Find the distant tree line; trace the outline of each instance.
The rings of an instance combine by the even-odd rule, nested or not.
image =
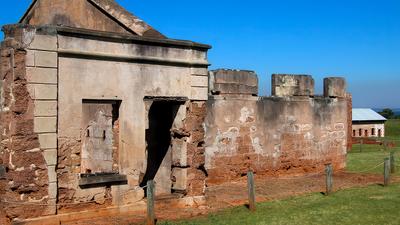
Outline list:
[[[380,112],[378,113],[387,119],[400,119],[400,115],[396,115],[393,111],[393,110],[389,108],[386,108],[384,109]]]

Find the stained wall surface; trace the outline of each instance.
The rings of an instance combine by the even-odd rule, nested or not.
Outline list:
[[[207,104],[207,115],[205,124],[207,132],[205,141],[206,151],[206,168],[209,174],[208,183],[213,184],[237,178],[246,174],[249,169],[259,174],[282,175],[293,175],[323,171],[326,164],[332,163],[335,169],[341,169],[345,167],[345,159],[347,150],[347,99],[338,97],[300,96],[270,97],[255,97],[243,95],[232,96],[224,95],[211,96]]]
[[[149,107],[155,101],[171,102],[180,106],[171,126],[185,134],[180,144],[195,151],[202,140],[202,135],[193,138],[197,129],[202,132],[201,122],[192,117],[197,114],[197,108],[204,108],[208,90],[207,46],[185,41],[160,41],[137,38],[118,39],[115,35],[108,36],[103,34],[77,30],[58,30],[51,27],[40,29],[26,25],[16,25],[5,28],[7,41],[3,42],[2,57],[1,113],[2,121],[1,128],[6,129],[1,144],[1,166],[7,168],[4,183],[9,201],[17,202],[18,205],[11,205],[3,211],[9,219],[22,219],[93,208],[129,204],[143,199],[144,191],[139,186],[146,172],[147,164],[152,162],[148,160],[146,137],[146,131],[149,127]],[[195,187],[198,179],[197,168],[191,169],[192,161],[187,158],[196,154],[178,153],[172,154],[174,149],[179,149],[178,144],[173,144],[155,177],[157,184],[157,194],[170,194],[173,189],[186,191],[195,195],[201,195],[204,191],[204,178],[199,189]],[[102,185],[87,187],[81,186],[82,174],[89,171],[82,171],[82,167],[91,163],[84,144],[100,143],[98,141],[111,145],[104,149],[104,156],[98,159],[107,161],[107,165],[101,165],[92,172],[115,172],[126,177],[126,183]],[[94,132],[96,140],[88,142],[83,141],[88,129],[81,124],[92,122],[86,116],[94,116],[84,106],[85,102],[101,102],[106,110],[97,119],[97,127],[105,133]],[[109,120],[115,109],[105,105],[109,101],[118,103],[118,122],[113,121],[112,128]],[[49,205],[29,210],[19,205],[26,202],[31,209],[36,204]],[[185,163],[185,165],[174,164],[172,158]],[[22,180],[25,176],[35,180]],[[9,140],[21,140],[11,144]],[[202,110],[200,121],[204,118]]]

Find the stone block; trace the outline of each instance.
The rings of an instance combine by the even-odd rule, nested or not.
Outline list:
[[[191,78],[191,86],[194,87],[208,87],[208,76],[202,76],[192,75]]]
[[[55,133],[57,130],[57,118],[55,117],[35,117],[34,120],[34,132],[37,133]]]
[[[46,67],[57,68],[58,64],[58,56],[56,52],[40,51],[36,51],[35,54],[35,66],[42,67]]]
[[[329,77],[324,79],[324,96],[327,97],[346,97],[346,81],[344,78],[340,77]]]
[[[35,66],[35,51],[33,50],[27,50],[26,59],[25,64],[26,62],[26,66],[31,66],[31,67]]]
[[[38,117],[43,116],[41,117],[53,116],[57,116],[57,101],[39,101],[41,100],[33,102],[35,106],[34,111],[34,116]]]
[[[216,95],[223,94],[233,94],[248,95],[257,96],[258,94],[258,87],[256,86],[249,86],[238,84],[219,84],[215,83],[212,92],[214,94],[218,94]]]
[[[184,122],[186,118],[186,114],[187,110],[186,105],[180,105],[177,113],[176,114],[172,127],[172,129],[176,129],[178,130],[183,128],[184,126]]]
[[[57,74],[57,69],[55,68],[43,68],[31,67],[27,67],[26,74],[28,83],[33,83],[52,84],[57,84],[57,79],[58,81]]]
[[[56,51],[57,49],[57,36],[55,35],[46,35],[36,34],[33,39],[33,40],[29,46],[29,49],[45,50],[52,51]]]
[[[57,207],[56,205],[57,199],[50,199],[47,201],[48,205],[44,211],[42,216],[46,216],[55,215],[57,211]]]
[[[185,140],[179,139],[175,139],[173,140],[172,141],[172,164],[176,166],[184,167],[187,166],[187,143]]]
[[[55,166],[47,166],[48,172],[48,182],[51,183],[56,183],[57,181],[57,175],[56,171]]]
[[[254,71],[236,70],[216,70],[211,72],[210,73],[210,87],[211,93],[216,95],[221,94],[232,94],[249,95],[258,96],[258,78]]]
[[[208,88],[206,87],[192,87],[191,90],[191,100],[204,100],[204,101],[208,99]]]
[[[40,134],[38,135],[39,137],[40,148],[43,149],[53,149],[57,148],[57,134],[55,133],[48,133],[44,134]]]
[[[56,100],[57,98],[57,85],[43,84],[29,84],[28,87],[28,89],[32,99],[37,100]]]
[[[201,75],[208,76],[208,68],[191,68],[191,74],[194,75]]]
[[[49,183],[48,189],[48,193],[49,199],[56,199],[57,197],[57,191],[58,187],[57,182],[52,182],[54,183]]]
[[[289,96],[314,96],[314,79],[309,75],[301,75],[281,74],[272,74],[272,95],[280,97]]]
[[[172,189],[174,190],[178,190],[182,191],[186,190],[187,186],[187,175],[188,169],[186,168],[173,168],[172,172],[172,176],[174,179],[174,181],[172,185]]]
[[[57,149],[48,149],[43,151],[43,155],[47,165],[50,166],[55,166],[57,163]]]
[[[258,78],[254,71],[240,70],[227,70],[223,69],[221,70],[217,70],[213,71],[214,78],[214,82],[220,84],[241,84],[249,86],[258,86]]]

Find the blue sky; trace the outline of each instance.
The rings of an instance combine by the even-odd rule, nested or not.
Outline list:
[[[270,74],[277,73],[312,74],[316,81],[316,93],[322,93],[322,78],[328,76],[346,76],[355,107],[383,107],[400,108],[400,0],[394,0],[346,0],[326,0],[322,1],[308,0],[283,0],[279,1],[259,0],[240,1],[236,0],[168,1],[140,0],[116,0],[123,6],[169,37],[177,39],[186,39],[208,44],[213,46],[209,53],[209,59],[212,64],[212,69],[219,68],[249,69],[256,71],[260,78],[261,95],[270,95]],[[2,1],[0,11],[0,24],[16,23],[31,1],[26,0]]]

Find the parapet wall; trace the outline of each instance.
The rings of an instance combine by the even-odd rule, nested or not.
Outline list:
[[[335,169],[341,169],[345,167],[348,128],[347,99],[341,96],[335,96],[335,93],[345,93],[345,85],[338,86],[337,83],[345,84],[344,78],[334,78],[335,82],[325,82],[325,88],[329,93],[329,97],[319,96],[314,96],[314,82],[311,76],[281,75],[273,75],[272,89],[273,97],[256,97],[240,93],[236,95],[211,95],[207,107],[207,115],[205,123],[206,131],[206,165],[209,185],[220,183],[241,177],[246,174],[248,170],[252,170],[256,173],[268,175],[293,175],[323,171],[326,164],[332,163]],[[249,76],[253,76],[254,72],[249,72]]]

